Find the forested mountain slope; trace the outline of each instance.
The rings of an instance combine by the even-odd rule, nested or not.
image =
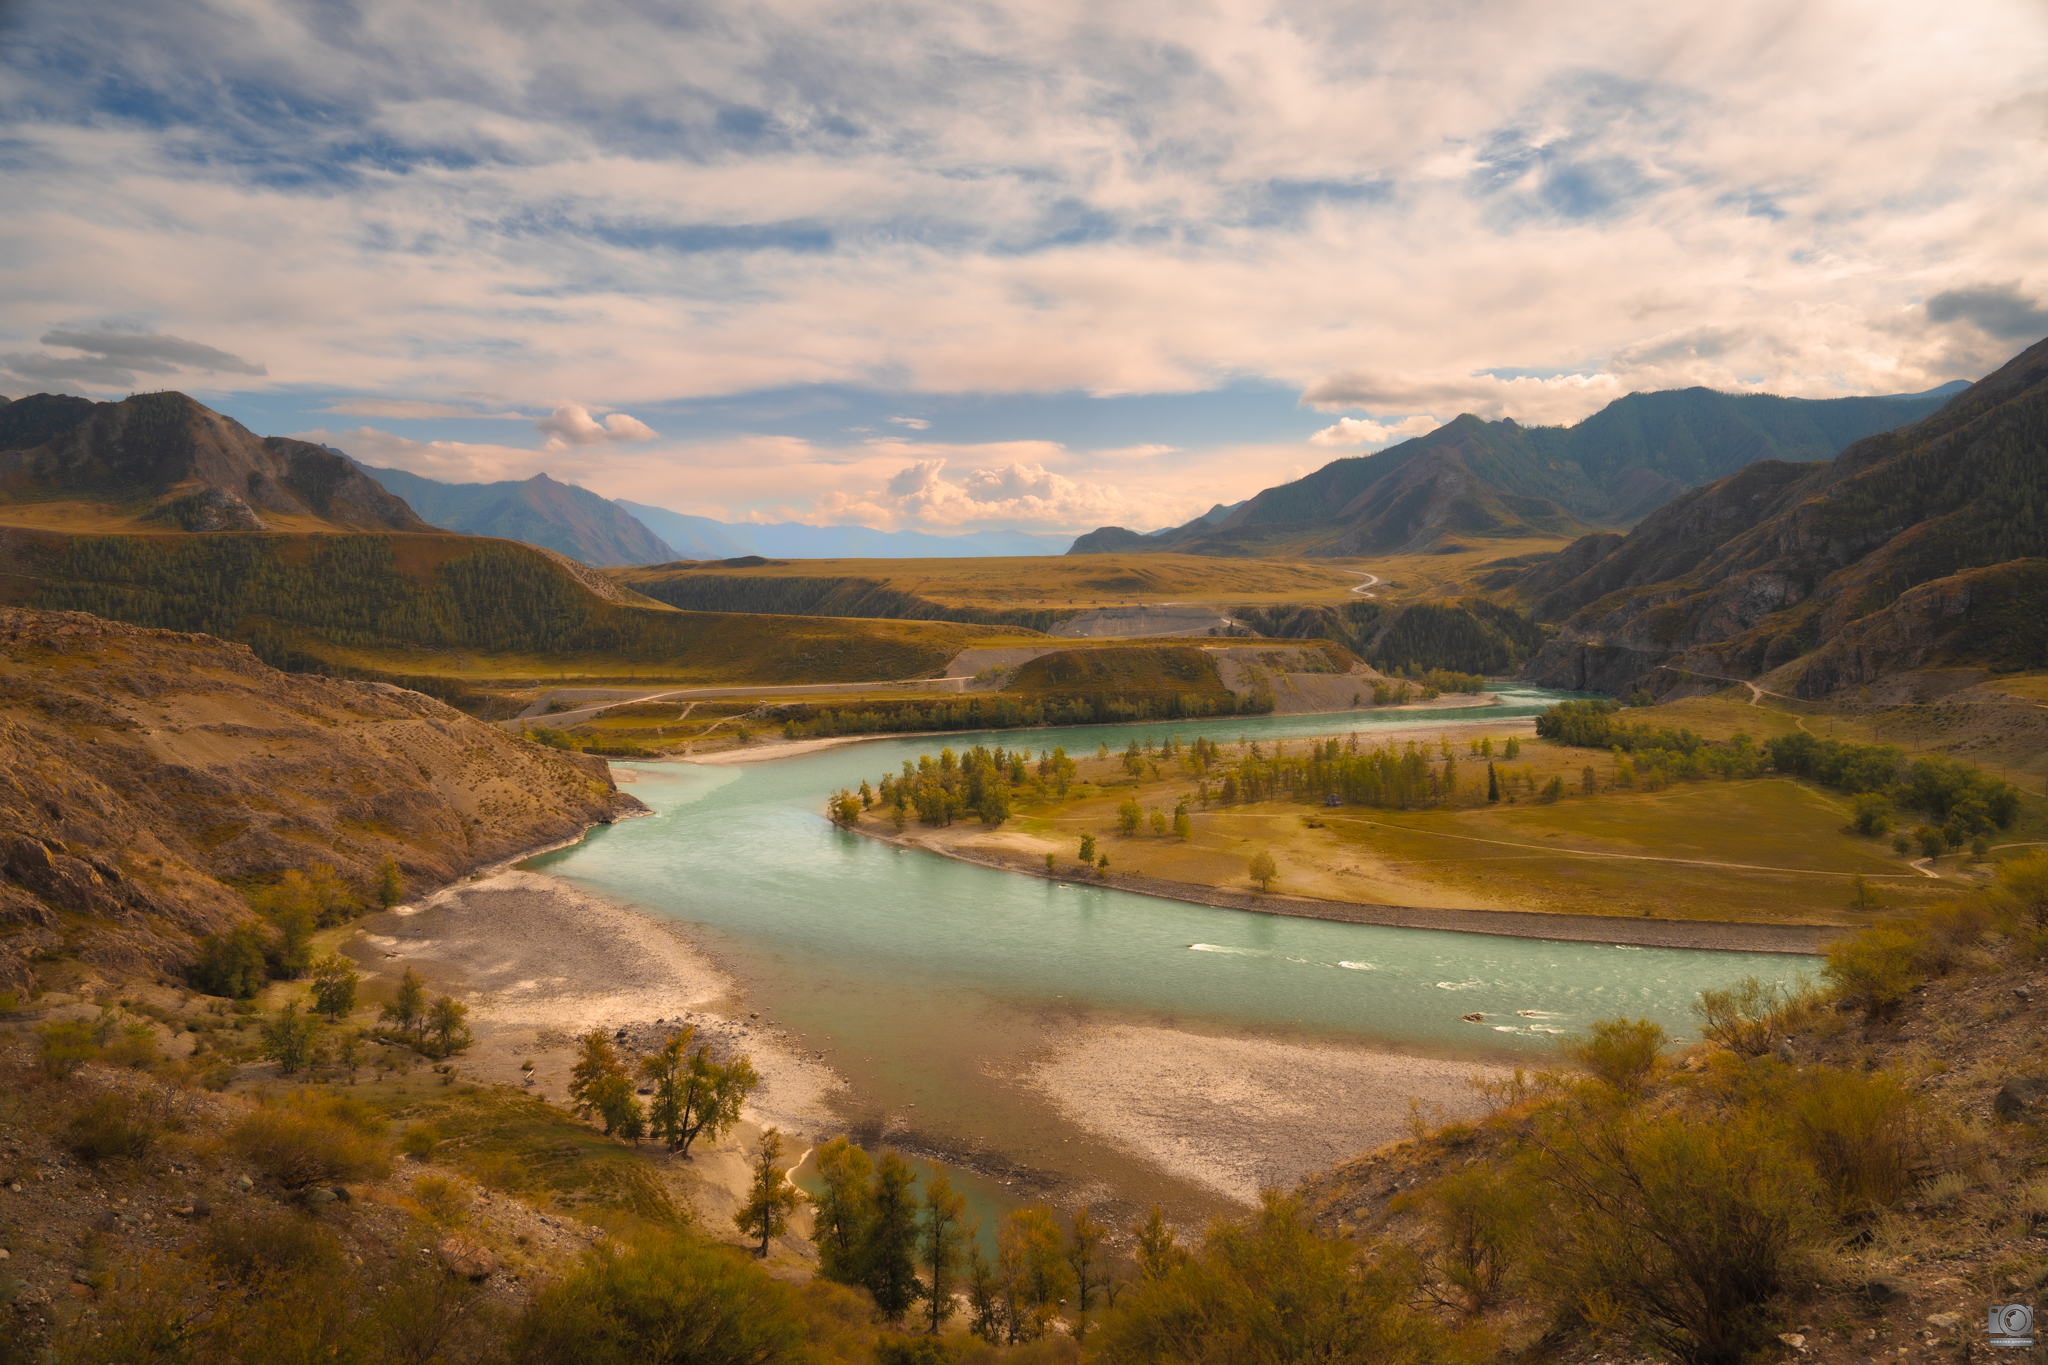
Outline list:
[[[1547,592],[1536,605],[1539,618],[1570,617],[1525,676],[1548,683],[1613,691],[1646,686],[1657,692],[1675,666],[1747,677],[1786,666],[1894,605],[1915,587],[1951,579],[1950,604],[2005,594],[2018,579],[1984,579],[1981,570],[2048,553],[2048,342],[2044,340],[1913,426],[1862,439],[1825,464],[1759,463],[1662,507],[1574,579]],[[1835,666],[1806,685],[1808,690],[1861,671]]]

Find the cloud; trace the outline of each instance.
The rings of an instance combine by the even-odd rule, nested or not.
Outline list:
[[[211,374],[223,373],[262,377],[267,369],[200,342],[140,329],[109,327],[95,330],[52,329],[38,337],[43,344],[87,353],[76,356],[21,352],[0,353],[0,368],[31,383],[77,383],[96,388],[133,388],[139,375],[175,376],[189,369]]]
[[[351,398],[333,401],[320,408],[321,412],[342,415],[396,419],[423,419],[454,418],[529,421],[530,415],[511,411],[483,412],[468,406],[421,400]]]
[[[447,441],[417,441],[368,426],[337,432],[320,428],[292,433],[293,438],[339,449],[361,464],[379,468],[395,468],[446,482],[490,482],[525,479],[546,471],[542,452],[501,445]]]
[[[654,440],[658,434],[643,423],[623,413],[613,412],[600,423],[581,405],[565,404],[556,408],[549,417],[534,422],[535,430],[548,436],[548,450],[563,450],[573,447]]]
[[[148,373],[173,373],[183,369],[261,377],[269,373],[265,367],[204,344],[179,337],[142,330],[110,329],[84,331],[55,329],[38,338],[42,344],[86,351],[106,360],[124,363],[133,369]]]
[[[1509,416],[1526,423],[1561,423],[1579,420],[1625,394],[1629,388],[1614,374],[1596,373],[1502,377],[1491,375],[1438,376],[1352,372],[1333,375],[1309,384],[1304,392],[1304,401],[1322,410],[1349,407],[1412,412],[1418,409],[1470,413],[1490,420]],[[1322,444],[1346,443],[1327,433],[1345,429],[1344,420],[1310,438]],[[1410,417],[1399,424],[1399,434],[1419,434],[1410,424],[1433,419]]]
[[[1433,416],[1416,415],[1389,424],[1367,419],[1341,418],[1333,425],[1317,431],[1309,437],[1311,443],[1324,446],[1377,445],[1398,439],[1421,435],[1437,428],[1440,424]]]
[[[1019,460],[968,467],[950,480],[945,474],[956,453],[986,456],[990,451],[972,449],[913,460],[897,469],[877,488],[828,492],[818,500],[815,516],[829,522],[854,522],[891,527],[908,524],[948,528],[974,524],[1037,529],[1069,529],[1124,522],[1149,525],[1182,521],[1200,510],[1197,499],[1153,493],[1127,494],[1114,485],[1070,478],[1046,467],[1044,460],[1070,458],[1064,448],[1043,443],[1017,443],[1013,448],[1039,444],[1043,458],[1030,463]]]
[[[1960,320],[1973,324],[1991,336],[2003,340],[2033,341],[2048,334],[2048,309],[2021,294],[2017,281],[2002,285],[1984,285],[1946,290],[1929,298],[1925,306],[1926,317],[1930,322],[1943,323]]]
[[[928,420],[909,416],[890,416],[886,420],[891,423],[903,426],[910,429],[920,431],[928,429],[931,424]]]

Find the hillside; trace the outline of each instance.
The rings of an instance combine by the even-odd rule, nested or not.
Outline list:
[[[1668,689],[1680,669],[1748,678],[1776,669],[1785,689],[1809,696],[1868,679],[1890,659],[1977,658],[2007,668],[2040,653],[2033,629],[2009,634],[1983,625],[1987,612],[2008,625],[2027,617],[2034,576],[2021,571],[1987,576],[1991,567],[2048,552],[2048,341],[2034,346],[1918,424],[1856,442],[1830,462],[1798,465],[1768,460],[1672,501],[1618,543],[1591,549],[1584,573],[1547,591],[1534,605],[1538,618],[1568,620],[1524,676],[1540,682],[1605,690]],[[1802,660],[1826,642],[1810,678]]]
[[[316,862],[329,864],[358,889],[369,887],[383,859],[395,859],[409,885],[429,887],[640,807],[616,791],[602,762],[571,757],[519,740],[417,693],[382,684],[279,673],[244,648],[205,636],[139,628],[81,614],[0,607],[0,989],[32,988],[40,961],[76,957],[120,971],[155,975],[191,959],[192,936],[221,931],[250,917],[245,901],[225,882],[263,883]]]
[[[677,559],[679,553],[621,506],[579,486],[560,483],[543,473],[526,480],[475,484],[449,484],[404,471],[357,464],[383,488],[406,501],[430,525],[463,533],[522,541],[558,551],[582,563],[598,566],[648,564]]]
[[[469,704],[466,688],[480,681],[617,674],[692,681],[823,682],[935,676],[975,633],[947,623],[873,622],[682,612],[648,601],[584,566],[529,544],[446,535],[346,535],[73,536],[17,529],[0,537],[0,601],[47,610],[75,610],[146,626],[204,633],[246,644],[275,667],[399,681]]]
[[[1691,486],[1724,476],[1760,460],[1813,460],[1832,456],[1860,437],[1911,423],[1940,407],[1959,386],[1946,386],[1924,394],[1824,400],[1724,394],[1701,388],[1627,395],[1574,427],[1524,427],[1511,420],[1486,422],[1467,413],[1433,432],[1372,455],[1337,460],[1295,482],[1268,489],[1218,518],[1212,513],[1165,534],[1142,536],[1119,527],[1104,528],[1076,540],[1070,554],[1159,551],[1223,555],[1286,553],[1333,557],[1457,548],[1464,537],[1552,536],[1578,528],[1627,526]]]
[[[377,485],[345,458],[316,445],[281,437],[260,437],[181,393],[162,391],[107,404],[51,393],[0,403],[0,524],[91,530],[155,529],[169,531],[420,531],[429,529],[404,502]]]
[[[1247,626],[1270,638],[1330,640],[1343,645],[1377,670],[1388,674],[1435,670],[1494,675],[1513,673],[1541,649],[1545,634],[1533,621],[1482,598],[1469,598],[1459,603],[1423,602],[1397,606],[1359,600],[1345,604],[1239,608],[1237,615]]]

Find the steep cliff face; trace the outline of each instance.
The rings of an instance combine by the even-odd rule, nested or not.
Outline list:
[[[166,970],[190,959],[193,937],[234,924],[249,912],[225,880],[262,880],[321,861],[366,886],[385,857],[396,858],[410,888],[422,889],[642,807],[615,789],[603,762],[534,746],[412,691],[271,670],[246,648],[207,637],[123,625],[85,614],[0,608],[0,989],[29,985],[36,953],[64,950],[124,970]]]
[[[1544,595],[1535,609],[1539,618],[1567,618],[1559,634],[1523,674],[1532,681],[1616,691],[1638,687],[1662,692],[1682,670],[1750,678],[1785,667],[1925,584],[2048,553],[2048,341],[2036,345],[1919,424],[1857,442],[1825,465],[1764,462],[1681,497],[1656,513],[1579,576]],[[1893,618],[1887,632],[1906,629],[1924,603]],[[1838,659],[1812,678],[1856,673]],[[1911,652],[1888,647],[1883,657],[1900,658]]]
[[[40,394],[0,405],[0,506],[29,507],[70,499],[112,507],[164,528],[194,531],[240,530],[285,529],[301,530],[422,531],[433,529],[347,459],[316,445],[281,437],[259,438],[238,423],[177,392],[134,396],[119,403],[94,403],[68,396]]]

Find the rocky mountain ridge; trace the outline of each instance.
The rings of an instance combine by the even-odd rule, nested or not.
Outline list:
[[[193,937],[227,928],[250,913],[229,883],[260,883],[319,861],[366,887],[384,858],[395,858],[410,887],[429,887],[641,808],[617,790],[603,761],[543,748],[394,685],[277,672],[243,647],[205,636],[125,625],[82,613],[0,608],[0,990],[32,986],[38,955],[76,955],[126,972],[163,972],[191,959]]]
[[[473,484],[451,484],[401,470],[375,467],[356,462],[358,467],[394,496],[401,497],[434,527],[471,534],[517,540],[555,551],[586,565],[605,567],[660,563],[678,558],[678,552],[620,505],[578,485],[561,483],[542,472],[526,480]]]

